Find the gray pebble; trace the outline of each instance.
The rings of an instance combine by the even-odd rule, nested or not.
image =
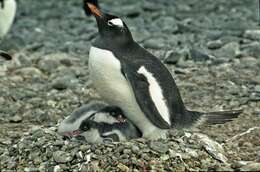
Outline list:
[[[133,152],[133,153],[137,154],[140,150],[140,148],[138,146],[134,145],[131,147],[131,149]]]
[[[165,56],[164,63],[169,64],[176,64],[180,59],[180,58],[184,57],[183,53],[178,52],[174,51],[168,51]]]
[[[214,51],[213,54],[217,57],[224,57],[230,59],[234,58],[238,55],[240,54],[240,48],[238,43],[236,42],[231,42],[224,45],[224,46],[219,49]]]
[[[146,40],[144,43],[144,47],[147,48],[156,49],[160,49],[164,47],[164,40],[161,38],[153,38]]]
[[[253,42],[252,42],[248,44],[241,46],[241,50],[243,54],[243,56],[250,56],[258,58],[260,58],[260,42],[255,42],[257,41]]]
[[[260,93],[260,85],[256,85],[254,89],[255,89],[255,91]]]
[[[205,61],[210,59],[209,55],[204,52],[203,52],[200,50],[195,49],[191,49],[189,53],[191,59],[193,59],[195,61]]]
[[[251,162],[253,163],[250,163],[246,165],[241,167],[240,170],[241,171],[260,171],[260,163],[256,162]]]
[[[76,87],[76,86],[78,82],[78,80],[69,75],[65,75],[67,76],[59,77],[53,80],[51,84],[53,88],[59,90],[63,90],[68,88],[72,88]]]
[[[24,77],[37,77],[41,78],[43,77],[43,73],[38,69],[34,67],[25,67],[27,68],[22,68],[15,71],[16,74],[21,75]]]
[[[157,152],[162,153],[166,153],[169,149],[168,145],[157,141],[151,141],[149,145],[151,149]]]
[[[215,41],[211,41],[207,42],[207,47],[210,49],[214,49],[212,50],[217,49],[218,49],[222,47],[223,43],[221,40],[213,40]]]
[[[57,151],[53,153],[53,157],[55,161],[55,162],[60,163],[65,163],[69,162],[73,159],[71,155],[69,153],[61,151]]]
[[[255,40],[260,40],[260,30],[246,30],[244,34],[244,37],[247,38]]]
[[[51,59],[44,59],[40,61],[39,61],[38,65],[39,69],[40,69],[45,72],[51,73],[55,71],[56,69],[57,71],[57,69],[60,64],[57,60]]]

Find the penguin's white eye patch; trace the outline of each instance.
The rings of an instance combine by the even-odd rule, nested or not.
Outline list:
[[[108,20],[108,22],[107,22],[109,26],[114,26],[112,25],[122,27],[125,25],[123,25],[123,21],[122,20],[118,18],[113,18],[115,19]]]

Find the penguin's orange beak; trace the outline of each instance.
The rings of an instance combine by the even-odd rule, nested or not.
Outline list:
[[[96,6],[90,3],[87,3],[88,6],[91,11],[91,13],[97,17],[102,17],[103,14],[102,13]]]

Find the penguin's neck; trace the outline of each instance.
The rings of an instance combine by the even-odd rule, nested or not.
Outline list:
[[[92,45],[95,47],[106,50],[110,50],[110,51],[114,52],[118,50],[127,50],[131,48],[135,43],[136,42],[132,39],[129,39],[121,41],[115,40],[109,38],[103,37],[99,35],[95,40]]]

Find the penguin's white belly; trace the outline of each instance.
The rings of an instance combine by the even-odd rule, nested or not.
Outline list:
[[[15,0],[4,0],[4,8],[1,8],[0,6],[0,38],[4,37],[4,36],[9,30],[13,22],[15,16],[16,10],[16,4]]]
[[[155,126],[149,121],[141,110],[135,98],[134,94],[130,85],[126,79],[121,72],[121,68],[120,61],[115,57],[113,53],[107,50],[101,49],[95,47],[91,47],[90,51],[89,60],[89,65],[90,77],[92,81],[94,86],[102,98],[103,98],[111,105],[119,106],[123,110],[125,114],[143,133],[143,135],[153,132],[160,131],[160,129]]]
[[[120,102],[125,100],[123,100],[127,95],[128,99],[131,97],[131,94],[129,86],[126,80],[122,74],[121,71],[121,66],[119,60],[117,60],[111,52],[106,50],[98,49],[100,48],[91,47],[90,53],[89,62],[90,77],[92,81],[94,86],[102,97],[112,105],[117,105],[119,101]]]

